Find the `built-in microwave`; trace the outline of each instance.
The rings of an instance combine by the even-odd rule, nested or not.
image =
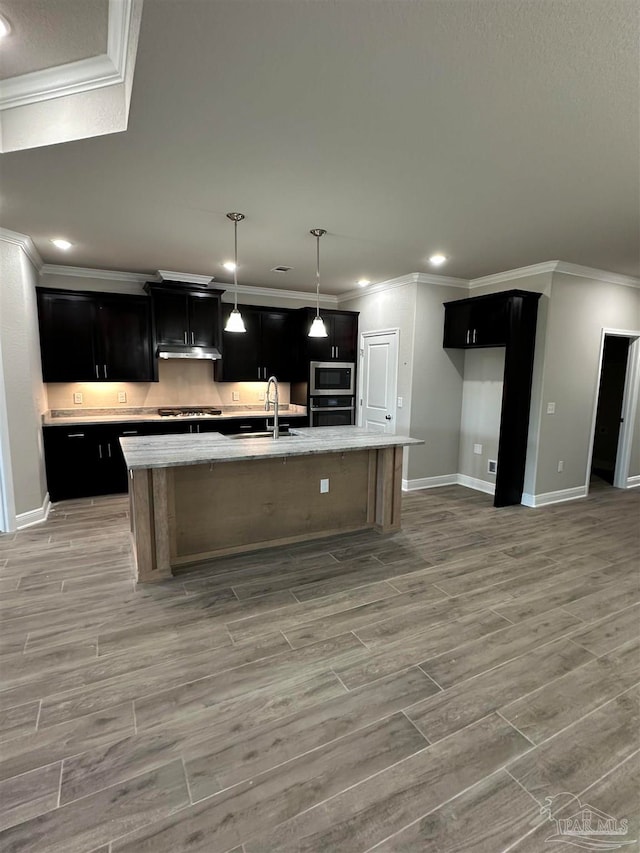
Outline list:
[[[352,396],[355,392],[355,364],[344,362],[310,362],[309,396],[344,394]]]

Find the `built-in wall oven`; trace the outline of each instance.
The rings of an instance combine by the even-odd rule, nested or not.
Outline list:
[[[315,361],[310,363],[309,397],[319,396],[348,395],[354,396],[355,392],[355,364],[346,362],[321,362]]]
[[[322,396],[310,396],[309,414],[311,427],[352,425],[355,423],[355,414],[354,397],[350,395],[324,395]]]

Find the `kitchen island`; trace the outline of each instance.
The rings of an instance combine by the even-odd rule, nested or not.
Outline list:
[[[294,429],[279,438],[228,437],[217,433],[170,436],[151,436],[120,439],[129,474],[132,535],[139,583],[170,578],[172,569],[224,555],[233,554],[367,528],[386,533],[400,529],[402,458],[404,446],[424,443],[408,437],[371,432],[354,426]]]

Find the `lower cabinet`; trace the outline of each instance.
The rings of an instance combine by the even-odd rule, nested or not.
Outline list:
[[[53,502],[77,498],[111,494],[126,493],[128,489],[128,473],[119,441],[121,437],[141,435],[168,435],[213,432],[228,434],[263,432],[273,419],[265,417],[231,418],[218,421],[202,420],[178,420],[167,423],[154,422],[135,424],[124,424],[61,426],[43,426],[45,460],[49,495]],[[281,429],[290,426],[308,426],[308,417],[301,415],[287,416],[283,413],[280,417]]]

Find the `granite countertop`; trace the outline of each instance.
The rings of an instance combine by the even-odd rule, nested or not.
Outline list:
[[[146,410],[85,410],[86,414],[67,413],[68,409],[57,413],[48,412],[42,415],[42,423],[46,426],[61,426],[76,425],[155,422],[175,423],[181,421],[210,421],[237,418],[273,417],[273,411],[266,412],[263,405],[254,407],[248,406],[227,407],[219,406],[210,406],[214,408],[221,408],[223,413],[219,415],[184,417],[161,416],[157,414],[157,408]],[[307,412],[305,407],[293,405],[280,407],[280,417],[306,416]]]
[[[400,435],[391,435],[370,431],[354,426],[292,428],[289,434],[276,440],[270,438],[235,438],[215,433],[120,438],[120,442],[128,468],[133,469],[158,468],[259,459],[332,453],[424,444],[424,441]]]

